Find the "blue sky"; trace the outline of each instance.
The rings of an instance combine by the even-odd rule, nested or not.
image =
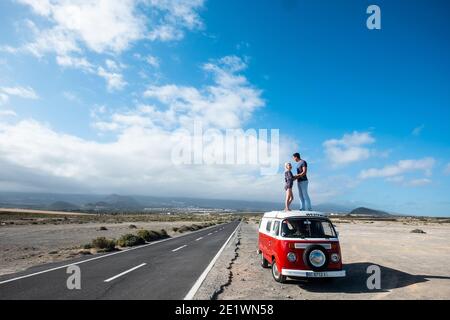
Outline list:
[[[447,126],[450,115],[450,43],[447,1],[376,1],[381,9],[382,30],[367,30],[366,25],[368,1],[277,1],[128,0],[122,1],[9,0],[0,2],[0,190],[21,191],[83,192],[139,194],[279,201],[283,199],[282,165],[298,149],[308,162],[313,203],[327,202],[368,206],[403,213],[438,215],[450,215],[450,133]],[[200,120],[209,128],[224,130],[228,128],[281,129],[280,174],[263,177],[256,166],[230,165],[173,165],[170,155],[173,133],[182,128],[189,128],[193,120]]]

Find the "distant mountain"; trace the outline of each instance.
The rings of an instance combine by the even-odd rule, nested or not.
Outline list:
[[[137,200],[130,196],[124,196],[113,194],[103,198],[102,200],[91,203],[86,203],[88,204],[83,205],[83,209],[88,210],[104,210],[108,211],[112,210],[113,211],[120,210],[124,211],[133,210],[143,210],[144,206],[137,201]]]
[[[48,206],[48,210],[53,211],[66,211],[79,210],[80,208],[80,207],[74,204],[68,202],[62,201],[58,201],[53,203]]]
[[[142,207],[142,204],[141,204],[134,198],[130,196],[123,196],[115,194],[106,197],[104,201],[108,203],[110,205],[119,208],[138,208]]]
[[[364,207],[360,207],[351,211],[349,214],[350,215],[357,216],[355,215],[364,216],[370,216],[387,217],[392,215],[388,213],[383,211],[372,209]]]
[[[123,195],[113,194],[109,195],[89,194],[61,194],[39,193],[0,192],[0,207],[9,208],[16,208],[46,210],[65,211],[104,212],[156,212],[171,211],[175,209],[180,212],[186,211],[207,210],[211,210],[261,212],[283,209],[283,202],[281,198],[279,202],[216,199],[173,197],[161,197],[137,195]],[[322,204],[314,205],[313,209],[319,211],[330,213],[348,213],[354,208],[354,204],[342,204],[324,203]],[[298,209],[299,204],[298,200],[293,205],[292,209]]]

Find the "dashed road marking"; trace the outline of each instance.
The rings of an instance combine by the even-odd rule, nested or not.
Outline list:
[[[119,274],[108,279],[104,280],[104,282],[109,282],[118,278],[124,275],[133,271],[146,265],[146,263],[143,263],[139,265],[123,272]]]
[[[182,245],[184,246],[181,246],[177,248],[172,250],[172,252],[175,252],[184,248],[188,246],[186,245]]]

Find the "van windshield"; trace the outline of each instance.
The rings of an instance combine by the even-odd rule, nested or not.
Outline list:
[[[329,220],[323,219],[299,218],[292,218],[283,220],[281,230],[281,236],[288,238],[335,238],[336,234],[332,224]]]

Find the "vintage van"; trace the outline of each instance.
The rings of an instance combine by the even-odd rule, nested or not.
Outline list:
[[[261,266],[265,268],[271,266],[273,278],[278,282],[284,282],[287,277],[324,278],[345,277],[346,273],[342,266],[342,259],[338,235],[332,223],[324,213],[308,211],[272,211],[264,214],[259,227],[258,253],[261,260]]]

